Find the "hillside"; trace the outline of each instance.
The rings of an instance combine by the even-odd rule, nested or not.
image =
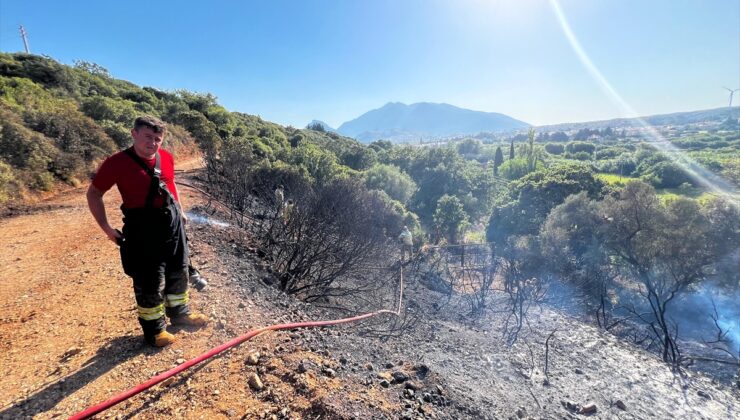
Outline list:
[[[251,155],[259,159],[275,160],[276,155],[306,139],[315,144],[330,145],[329,150],[351,150],[360,146],[353,140],[310,130],[289,129],[248,114],[231,112],[218,104],[214,96],[181,90],[169,92],[150,87],[143,87],[112,77],[107,70],[93,63],[78,62],[73,66],[64,65],[49,58],[34,55],[0,53],[0,207],[17,204],[82,184],[86,181],[104,157],[112,152],[129,146],[131,124],[137,115],[148,114],[156,116],[168,123],[169,128],[164,147],[183,157],[201,153],[219,153],[225,139],[237,139],[249,147]]]
[[[372,110],[350,121],[344,123],[338,128],[338,132],[367,143],[380,139],[402,142],[417,141],[421,138],[429,139],[457,135],[470,135],[485,131],[489,132],[506,131],[527,128],[528,124],[499,113],[475,111],[456,107],[448,104],[426,103],[418,103],[407,105],[396,102],[391,102],[378,109]]]
[[[467,138],[457,143],[423,147],[376,140],[369,145],[327,130],[285,127],[221,107],[214,95],[137,86],[115,78],[93,63],[66,66],[45,57],[0,54],[0,309],[0,366],[7,367],[0,381],[0,418],[49,418],[68,415],[111,396],[255,328],[269,325],[374,314],[362,321],[329,328],[265,333],[112,409],[111,417],[412,419],[507,418],[736,418],[740,389],[737,263],[740,256],[740,208],[737,195],[740,134],[715,128],[670,138],[676,149],[663,150],[635,135],[605,129],[560,136],[529,134],[495,144]],[[83,192],[99,159],[129,144],[131,117],[146,112],[164,119],[171,129],[166,147],[174,150],[195,263],[210,282],[210,291],[193,293],[193,306],[211,316],[213,324],[199,331],[170,327],[181,341],[159,351],[145,346],[138,328],[130,282],[121,270],[116,247],[102,236],[87,209]],[[406,226],[413,235],[412,257],[400,256],[399,234]],[[112,224],[120,228],[117,192],[105,195]],[[707,189],[704,183],[726,178],[732,188]]]
[[[635,127],[642,127],[642,122],[654,126],[676,125],[680,126],[682,125],[725,121],[731,114],[734,119],[740,118],[740,107],[733,107],[731,111],[726,107],[712,109],[653,115],[636,118],[620,118],[585,122],[571,123],[566,123],[538,126],[537,129],[544,131],[562,131],[577,130],[585,128],[596,129],[601,129],[609,127],[613,129]]]

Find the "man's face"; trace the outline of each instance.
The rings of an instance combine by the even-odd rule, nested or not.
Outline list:
[[[152,159],[159,149],[163,141],[165,134],[164,132],[156,133],[151,128],[144,126],[137,130],[136,129],[132,129],[131,133],[134,140],[134,148],[139,156]]]

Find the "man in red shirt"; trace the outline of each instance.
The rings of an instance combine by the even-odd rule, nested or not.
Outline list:
[[[209,320],[205,315],[191,313],[188,303],[188,248],[184,230],[185,216],[180,204],[178,192],[174,182],[174,160],[171,154],[160,148],[166,133],[166,125],[158,119],[150,116],[143,116],[136,119],[131,133],[134,141],[133,147],[108,157],[97,172],[87,192],[88,206],[95,220],[110,240],[119,244],[122,264],[125,273],[132,277],[138,312],[138,318],[144,333],[145,340],[152,345],[162,347],[175,342],[175,337],[166,330],[165,313],[173,325],[205,326]],[[122,232],[117,231],[108,222],[102,196],[114,185],[118,186],[123,202],[121,208],[124,216]]]

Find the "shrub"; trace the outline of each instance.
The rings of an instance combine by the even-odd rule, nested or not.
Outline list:
[[[565,148],[562,144],[552,143],[547,143],[545,146],[545,150],[549,153],[551,154],[558,155],[562,154],[564,152]]]
[[[417,188],[416,183],[412,180],[410,176],[403,172],[397,167],[390,165],[376,165],[363,173],[363,177],[366,187],[372,190],[380,190],[385,192],[391,198],[405,204],[411,197]]]
[[[592,155],[595,149],[595,145],[591,143],[577,141],[573,141],[566,144],[565,151],[569,153],[574,154],[582,152]]]
[[[692,179],[688,173],[676,163],[668,161],[664,161],[658,163],[652,167],[646,175],[656,188],[674,188],[678,187],[682,184],[687,183],[692,184]]]
[[[1,160],[0,161],[0,205],[9,200],[16,187],[15,184],[15,178],[11,166]]]

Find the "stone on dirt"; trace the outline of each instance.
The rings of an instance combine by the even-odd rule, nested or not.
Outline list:
[[[617,408],[623,411],[626,411],[627,408],[625,403],[621,400],[617,400],[614,404]]]
[[[595,403],[594,402],[590,402],[588,403],[583,405],[578,412],[579,412],[579,414],[587,415],[592,414],[597,412],[597,407]]]
[[[404,372],[400,371],[395,371],[392,373],[393,381],[396,383],[402,383],[408,380],[410,378]]]
[[[260,352],[250,353],[246,360],[247,364],[251,365],[255,365],[259,364],[260,354]]]
[[[264,384],[256,373],[253,373],[249,375],[248,380],[248,384],[252,389],[256,391],[260,391],[264,388]]]

